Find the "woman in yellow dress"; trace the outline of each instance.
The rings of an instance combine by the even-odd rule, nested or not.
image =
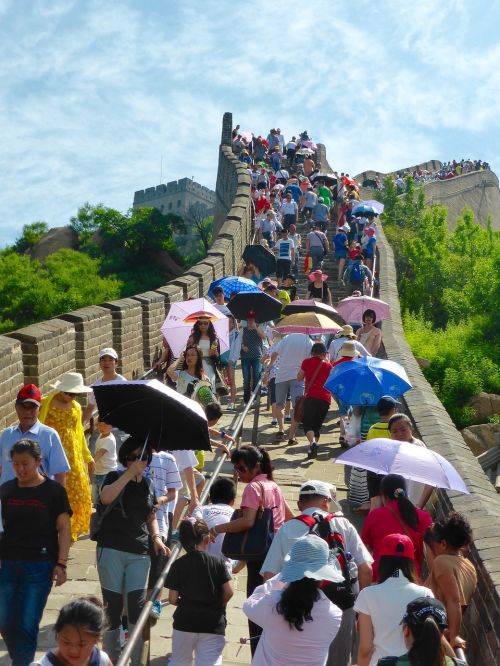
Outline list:
[[[70,466],[70,471],[66,476],[66,490],[73,513],[71,519],[71,537],[73,542],[77,540],[78,536],[89,533],[91,511],[92,507],[89,474],[93,469],[93,460],[85,439],[82,421],[82,409],[75,397],[84,393],[90,393],[91,389],[84,385],[82,374],[73,372],[68,372],[63,375],[61,379],[52,385],[54,389],[49,395],[43,398],[39,418],[41,422],[53,428],[58,432]]]

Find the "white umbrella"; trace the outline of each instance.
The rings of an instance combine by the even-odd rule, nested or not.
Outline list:
[[[385,438],[376,438],[364,442],[341,454],[334,462],[367,470],[380,474],[398,474],[406,478],[439,488],[454,490],[466,494],[470,494],[463,480],[454,467],[441,455],[425,447],[417,446],[408,442],[404,442]]]

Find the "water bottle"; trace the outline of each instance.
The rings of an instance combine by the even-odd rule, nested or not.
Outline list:
[[[350,579],[351,583],[357,582],[358,577],[358,569],[357,565],[354,560],[352,555],[349,551],[345,553],[349,571]]]

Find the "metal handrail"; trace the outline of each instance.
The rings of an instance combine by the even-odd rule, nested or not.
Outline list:
[[[149,621],[151,608],[164,587],[164,583],[172,565],[178,557],[181,550],[181,546],[178,542],[172,549],[168,561],[155,584],[149,599],[145,603],[140,615],[118,660],[115,666],[126,666],[134,648],[139,640],[141,640],[144,629]],[[262,377],[257,384],[252,394],[243,411],[238,418],[233,433],[235,440],[238,441],[243,425],[243,423],[251,407],[254,400],[260,401],[260,390]],[[220,473],[223,465],[228,455],[223,452],[212,474],[205,485],[199,499],[201,504],[205,503],[209,495],[210,488]],[[233,445],[226,447],[231,451]]]
[[[375,250],[374,256],[372,270],[372,278],[370,292],[370,297],[373,297],[375,285],[375,275],[377,264],[377,253]]]

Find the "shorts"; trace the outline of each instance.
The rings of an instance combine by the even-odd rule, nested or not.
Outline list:
[[[276,274],[277,278],[285,278],[290,273],[291,267],[291,260],[287,259],[278,259],[276,263]]]
[[[335,257],[338,259],[346,259],[347,257],[347,250],[345,249],[343,250],[336,250],[335,253]]]
[[[276,382],[275,388],[276,398],[276,403],[279,408],[283,408],[285,406],[288,390],[290,393],[290,397],[292,402],[292,406],[294,407],[298,398],[304,394],[304,382],[296,379],[291,379],[281,382]]]
[[[189,488],[188,488],[184,474],[181,471],[181,479],[183,483],[182,487],[179,491],[179,499],[183,498],[189,501],[190,499]],[[195,468],[193,468],[196,486],[198,486],[205,481],[204,475]]]

